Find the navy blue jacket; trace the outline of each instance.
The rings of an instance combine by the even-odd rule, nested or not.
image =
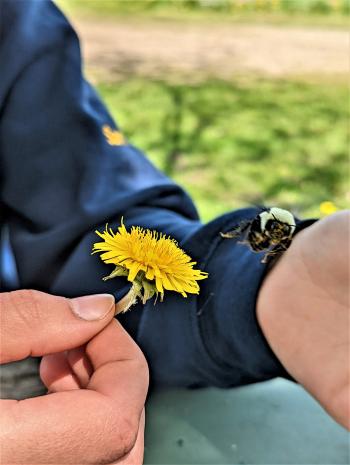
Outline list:
[[[209,279],[200,282],[201,295],[185,298],[174,292],[166,292],[164,302],[154,305],[150,302],[144,307],[138,306],[121,318],[122,322],[143,349],[150,364],[152,381],[157,385],[188,386],[233,386],[287,375],[269,347],[257,323],[255,312],[256,297],[266,269],[259,254],[254,254],[246,247],[220,237],[219,232],[231,229],[245,218],[253,218],[257,213],[256,209],[245,209],[224,215],[205,225],[201,223],[191,199],[181,188],[152,166],[143,153],[128,142],[121,146],[110,146],[102,130],[103,126],[117,127],[96,92],[83,78],[78,38],[66,19],[51,2],[32,0],[0,0],[0,109],[1,221],[8,229],[18,272],[18,288],[31,288],[69,297],[93,293],[109,292],[119,296],[125,289],[126,282],[122,277],[104,283],[102,279],[111,269],[90,253],[92,245],[96,240],[95,229],[102,230],[107,222],[116,229],[123,215],[126,226],[138,225],[164,232],[177,240],[181,246],[198,264],[199,268],[209,273]]]

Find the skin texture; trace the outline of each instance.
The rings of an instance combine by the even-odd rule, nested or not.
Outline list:
[[[291,246],[283,255],[267,276],[259,293],[257,307],[257,316],[261,327],[272,349],[290,374],[310,392],[321,404],[328,413],[345,428],[350,429],[350,397],[349,324],[350,309],[349,294],[349,265],[350,211],[344,211],[325,218],[299,233],[294,239]]]
[[[0,463],[5,464],[113,464],[141,464],[143,459],[144,415],[144,404],[148,386],[148,368],[142,353],[136,344],[114,318],[114,303],[110,296],[96,296],[71,300],[34,291],[22,290],[0,294],[1,320],[1,363],[22,359],[30,355],[43,355],[41,366],[41,377],[50,392],[46,395],[21,401],[1,400],[0,439],[1,452]],[[79,304],[79,317],[72,310],[77,308],[77,300]],[[98,307],[101,311],[100,316],[95,311]]]

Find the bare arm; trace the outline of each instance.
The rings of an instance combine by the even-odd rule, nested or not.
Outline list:
[[[267,276],[259,293],[257,308],[257,316],[262,329],[272,349],[290,374],[310,392],[333,418],[346,428],[350,430],[349,333],[349,237],[350,216],[349,212],[340,212],[316,223],[298,234],[290,247]]]

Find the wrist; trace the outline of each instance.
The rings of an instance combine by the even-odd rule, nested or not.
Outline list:
[[[295,328],[291,320],[297,306],[300,296],[304,294],[304,285],[303,280],[300,280],[300,268],[296,257],[299,247],[298,241],[302,239],[303,231],[294,239],[290,247],[278,260],[267,274],[260,288],[257,300],[256,312],[259,325],[270,347],[283,366],[291,375],[295,377],[295,373],[290,363],[290,355],[289,351],[293,351],[294,341],[298,341],[294,330]]]

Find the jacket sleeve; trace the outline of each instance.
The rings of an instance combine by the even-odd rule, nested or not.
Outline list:
[[[260,262],[261,257],[232,241],[222,240],[220,231],[231,229],[243,219],[252,218],[258,212],[254,209],[245,209],[225,215],[206,225],[201,225],[192,202],[185,192],[152,166],[145,156],[128,142],[111,145],[104,134],[103,127],[119,130],[96,93],[82,76],[79,44],[76,34],[58,9],[49,1],[14,2],[2,0],[0,13],[3,38],[0,47],[0,65],[1,69],[0,104],[1,203],[18,269],[20,287],[38,289],[56,294],[71,296],[109,291],[118,297],[124,291],[125,283],[122,278],[105,282],[100,279],[106,274],[106,266],[89,253],[96,238],[94,230],[103,228],[107,222],[114,228],[123,216],[127,226],[138,225],[164,232],[177,239],[181,246],[198,264],[201,269],[209,272],[209,279],[202,282],[200,295],[187,298],[168,292],[163,303],[140,306],[122,317],[122,322],[138,342],[149,360],[153,382],[158,385],[185,386],[233,386],[281,376],[288,376],[270,349],[259,328],[255,314],[256,297],[266,269]]]

